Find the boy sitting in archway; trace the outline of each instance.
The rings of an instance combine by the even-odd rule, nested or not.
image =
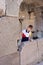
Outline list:
[[[18,49],[16,50],[21,51],[22,48],[24,44],[23,42],[25,42],[31,40],[32,35],[32,31],[33,27],[34,26],[30,25],[24,30],[23,30],[21,34],[22,38],[20,42],[18,44]]]

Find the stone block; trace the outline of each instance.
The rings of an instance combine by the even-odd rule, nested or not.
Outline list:
[[[18,5],[17,0],[6,0],[6,15],[11,16],[18,16],[19,10],[19,9]]]
[[[39,51],[39,58],[43,59],[43,38],[41,39],[39,39],[38,41],[38,45],[39,49],[38,47]]]
[[[8,17],[2,17],[0,20],[0,57],[6,55],[13,53],[17,51],[17,37],[19,36],[20,28],[18,18]]]
[[[25,45],[22,50],[20,54],[20,59],[21,57],[20,63],[21,61],[21,65],[27,65],[32,63],[33,62],[38,62],[38,54],[37,45],[36,41],[32,41],[34,42],[26,42]]]

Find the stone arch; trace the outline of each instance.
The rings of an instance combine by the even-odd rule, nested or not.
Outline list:
[[[21,22],[23,23],[21,24],[22,26],[21,26],[21,29],[25,28],[25,26],[28,26],[26,24],[30,25],[29,24],[33,24],[34,25],[34,29],[36,29],[37,30],[38,28],[40,29],[41,27],[40,26],[41,26],[41,24],[39,24],[38,22],[40,22],[41,23],[41,17],[40,16],[41,16],[41,9],[40,9],[40,4],[36,2],[32,2],[28,4],[28,3],[25,2],[25,1],[22,1],[20,5],[20,8],[19,8],[19,18],[20,18],[19,21],[20,21],[20,24]],[[30,18],[33,17],[31,20],[29,19],[29,16],[30,16]],[[37,25],[38,23],[39,25]],[[28,21],[28,24],[27,21]],[[26,20],[26,19],[28,19]],[[31,21],[29,22],[29,21]],[[30,13],[31,13],[31,14]],[[24,22],[23,22],[24,21]],[[25,21],[26,21],[26,22]],[[38,26],[39,26],[39,27]]]
[[[21,31],[23,28],[26,28],[29,24],[31,24],[32,22],[29,22],[29,21],[32,21],[30,19],[32,16],[33,15],[33,18],[34,18],[34,14],[36,13],[34,12],[35,11],[34,8],[35,8],[35,5],[32,3],[27,4],[26,2],[22,1],[20,5],[20,9],[19,9],[20,11],[19,11],[19,17],[20,19],[19,20],[21,24]],[[22,22],[22,21],[25,21],[25,22]],[[31,14],[33,14],[31,15]],[[26,22],[26,21],[28,21]],[[34,23],[33,24],[34,24]]]

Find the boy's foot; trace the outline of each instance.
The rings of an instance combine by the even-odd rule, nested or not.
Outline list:
[[[18,48],[17,51],[21,52],[22,49],[20,48]]]
[[[19,49],[16,50],[19,51]]]

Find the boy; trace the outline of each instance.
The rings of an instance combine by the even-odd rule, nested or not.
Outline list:
[[[21,35],[22,37],[21,42],[19,41],[18,45],[18,49],[16,50],[21,51],[24,44],[23,42],[30,40],[31,40],[32,35],[32,31],[33,27],[34,26],[30,25],[26,28],[28,29],[23,30]]]
[[[33,27],[34,26],[30,25],[27,27],[28,28],[22,31],[22,38],[21,42],[27,41],[31,39],[32,35],[32,31]]]

